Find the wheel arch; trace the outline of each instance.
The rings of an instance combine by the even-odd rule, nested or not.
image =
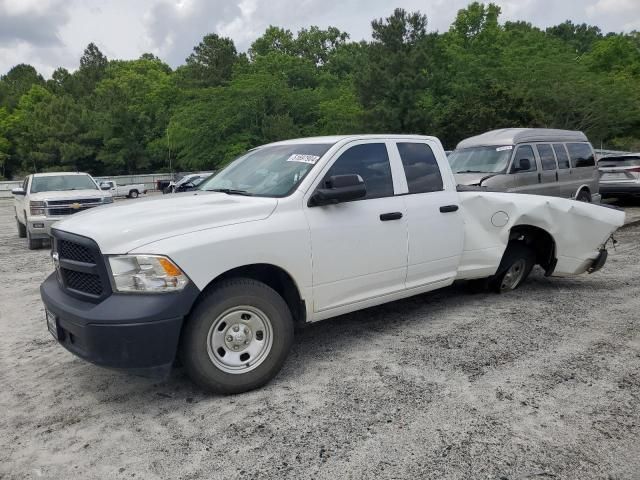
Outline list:
[[[556,253],[556,244],[555,240],[551,234],[542,228],[533,225],[525,224],[519,224],[512,227],[509,233],[509,242],[514,241],[521,241],[534,250],[536,254],[536,264],[539,264],[545,271],[545,275],[548,276],[552,274],[557,262]]]
[[[209,282],[200,294],[199,298],[203,297],[205,294],[221,282],[233,278],[250,278],[261,282],[267,285],[277,292],[285,301],[289,308],[296,325],[303,325],[306,321],[306,307],[298,286],[290,273],[281,267],[267,263],[256,263],[239,266],[222,273]],[[197,299],[194,305],[198,303]]]
[[[592,195],[592,193],[589,185],[587,184],[581,184],[577,189],[573,198],[576,199],[577,199],[581,192],[581,191],[585,190],[589,195],[590,198]]]

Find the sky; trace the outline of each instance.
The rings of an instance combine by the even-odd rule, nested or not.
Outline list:
[[[154,53],[173,67],[181,64],[204,35],[212,32],[232,38],[240,51],[246,51],[254,39],[261,35],[270,24],[294,30],[313,25],[323,27],[334,26],[350,34],[352,40],[370,39],[370,20],[389,16],[397,6],[412,11],[418,10],[428,16],[429,30],[446,31],[458,11],[472,0],[342,0],[338,1],[326,0],[0,0],[0,76],[19,63],[29,63],[47,78],[59,66],[75,71],[85,46],[93,41],[109,59],[134,59],[146,52]],[[640,30],[640,0],[494,0],[502,9],[501,20],[524,20],[542,28],[570,19],[575,23],[586,23],[599,26],[604,32]]]

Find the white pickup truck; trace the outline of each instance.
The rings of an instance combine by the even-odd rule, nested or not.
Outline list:
[[[109,191],[113,197],[120,197],[137,198],[141,194],[146,194],[147,190],[143,184],[118,185],[116,181],[109,180],[100,182],[100,187],[102,190]]]
[[[143,374],[167,375],[178,354],[191,378],[208,390],[225,393],[242,392],[262,385],[278,373],[293,343],[293,327],[447,286],[456,280],[480,279],[497,292],[511,291],[522,283],[536,263],[549,275],[572,275],[599,270],[606,260],[606,243],[614,231],[625,222],[623,211],[561,198],[485,191],[477,186],[458,191],[441,144],[435,137],[398,135],[359,135],[298,139],[271,144],[251,150],[201,185],[200,191],[114,206],[77,215],[55,226],[52,253],[56,270],[41,286],[48,327],[60,343],[76,355],[102,366],[126,369]]]
[[[100,190],[92,177],[86,173],[66,172],[40,173],[29,175],[24,179],[22,186],[13,190],[16,223],[19,237],[27,239],[27,245],[29,249],[35,249],[42,246],[42,241],[49,238],[51,226],[55,223],[68,216],[87,209],[113,202],[111,194]]]

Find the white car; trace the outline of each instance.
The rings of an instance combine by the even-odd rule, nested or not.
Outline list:
[[[16,222],[19,236],[27,239],[28,249],[35,249],[40,247],[43,239],[48,239],[51,227],[54,223],[72,214],[97,206],[114,202],[111,194],[100,190],[92,177],[86,173],[60,172],[58,173],[40,173],[27,176],[24,181],[22,187],[13,189]]]
[[[118,185],[116,181],[109,180],[107,181],[101,181],[100,186],[101,190],[109,191],[113,197],[118,197],[137,198],[141,194],[146,194],[147,190],[144,184],[140,184]]]
[[[294,325],[308,323],[447,286],[459,279],[481,279],[498,292],[513,290],[523,282],[536,263],[549,275],[572,275],[599,270],[606,260],[606,243],[614,231],[625,222],[623,211],[555,197],[491,192],[472,186],[459,193],[440,141],[434,137],[399,135],[360,135],[300,139],[274,143],[251,150],[205,182],[197,192],[120,205],[83,214],[55,225],[52,255],[57,269],[40,287],[49,329],[61,344],[76,355],[100,365],[146,374],[167,375],[178,354],[191,378],[206,389],[224,393],[241,392],[263,385],[280,370],[292,345]]]

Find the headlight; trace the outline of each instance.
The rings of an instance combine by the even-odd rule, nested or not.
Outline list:
[[[113,197],[109,196],[107,197],[103,197],[103,203],[108,204],[113,203]]]
[[[126,255],[109,257],[112,275],[116,291],[121,292],[134,292],[145,293],[178,291],[183,289],[189,281],[187,277],[168,257],[152,255]]]
[[[29,202],[30,210],[30,214],[34,216],[38,216],[45,215],[45,202],[41,201],[31,201]]]

